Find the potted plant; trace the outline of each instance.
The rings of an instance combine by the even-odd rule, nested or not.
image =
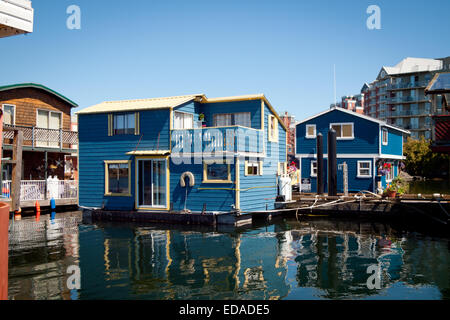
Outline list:
[[[403,181],[400,177],[396,177],[390,184],[388,184],[384,192],[385,195],[390,198],[394,198],[398,195],[400,196],[404,194],[406,191],[405,187],[403,186],[404,182]]]

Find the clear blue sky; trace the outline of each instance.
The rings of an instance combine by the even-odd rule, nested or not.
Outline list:
[[[34,34],[0,39],[0,85],[25,82],[37,82],[52,88],[78,103],[82,108],[107,100],[145,98],[200,93],[213,97],[258,93],[264,93],[279,112],[286,110],[301,119],[326,109],[333,101],[333,65],[336,64],[337,82],[337,96],[358,93],[364,82],[374,81],[382,65],[393,66],[405,57],[437,58],[450,55],[449,27],[450,1],[363,0],[347,1],[303,1],[227,0],[223,1],[171,0],[158,1],[148,0],[109,1],[103,0],[34,0],[35,18]],[[81,8],[81,30],[66,29],[66,8],[74,3]],[[371,3],[381,7],[381,30],[370,30],[366,28],[367,8]]]

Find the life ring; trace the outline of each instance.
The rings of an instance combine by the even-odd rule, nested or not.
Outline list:
[[[195,180],[194,175],[190,172],[185,172],[181,175],[180,180],[180,184],[182,188],[186,187],[185,178],[188,177],[189,179],[189,186],[192,187],[195,185]]]

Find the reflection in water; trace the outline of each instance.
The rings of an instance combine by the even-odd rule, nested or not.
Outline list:
[[[77,299],[78,291],[67,289],[67,268],[71,265],[78,265],[78,253],[79,249],[78,230],[81,217],[79,213],[69,214],[58,216],[54,221],[50,221],[45,217],[39,222],[29,219],[11,222],[9,229],[9,299]]]
[[[225,233],[203,228],[113,223],[81,224],[79,217],[61,218],[58,226],[45,222],[38,226],[33,221],[35,232],[21,230],[16,223],[14,231],[10,230],[10,298],[25,299],[221,299],[393,299],[449,299],[450,253],[448,240],[427,238],[399,232],[381,224],[318,220],[299,222],[294,220],[280,221],[272,225]],[[66,290],[67,267],[74,264],[81,267],[81,291]],[[366,269],[371,265],[378,265],[381,271],[381,290],[369,290],[366,283],[369,276]]]

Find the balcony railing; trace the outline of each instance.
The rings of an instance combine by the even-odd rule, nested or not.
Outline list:
[[[51,181],[39,180],[32,180],[28,181],[24,180],[21,183],[20,201],[26,201],[49,200],[53,197],[55,200],[62,199],[76,199],[78,195],[78,185],[77,181],[71,180],[55,180]],[[11,181],[2,181],[2,194],[3,198],[11,198]]]
[[[172,153],[196,153],[211,154],[221,152],[237,152],[262,153],[264,149],[264,132],[260,130],[238,126],[232,126],[230,127],[218,127],[183,130],[173,130],[172,135]]]
[[[396,103],[415,102],[422,102],[420,101],[426,102],[430,100],[431,99],[424,96],[415,97],[411,96],[407,96],[405,97],[399,97],[391,98],[387,101],[390,103]]]
[[[3,139],[5,140],[5,144],[11,144],[14,137],[14,132],[10,130],[19,130],[23,131],[24,142],[24,146],[30,146],[34,148],[77,149],[78,143],[78,132],[68,131],[60,129],[47,129],[35,127],[21,126],[9,125],[5,124],[4,126]],[[11,143],[7,143],[9,139]]]
[[[417,82],[410,83],[408,82],[404,83],[392,84],[388,85],[388,90],[405,89],[414,88],[418,88],[425,87],[428,85],[429,81],[419,81]]]
[[[414,116],[427,116],[431,115],[431,111],[429,110],[424,110],[418,109],[420,110],[410,110],[398,111],[394,111],[390,112],[389,116],[392,117]]]

